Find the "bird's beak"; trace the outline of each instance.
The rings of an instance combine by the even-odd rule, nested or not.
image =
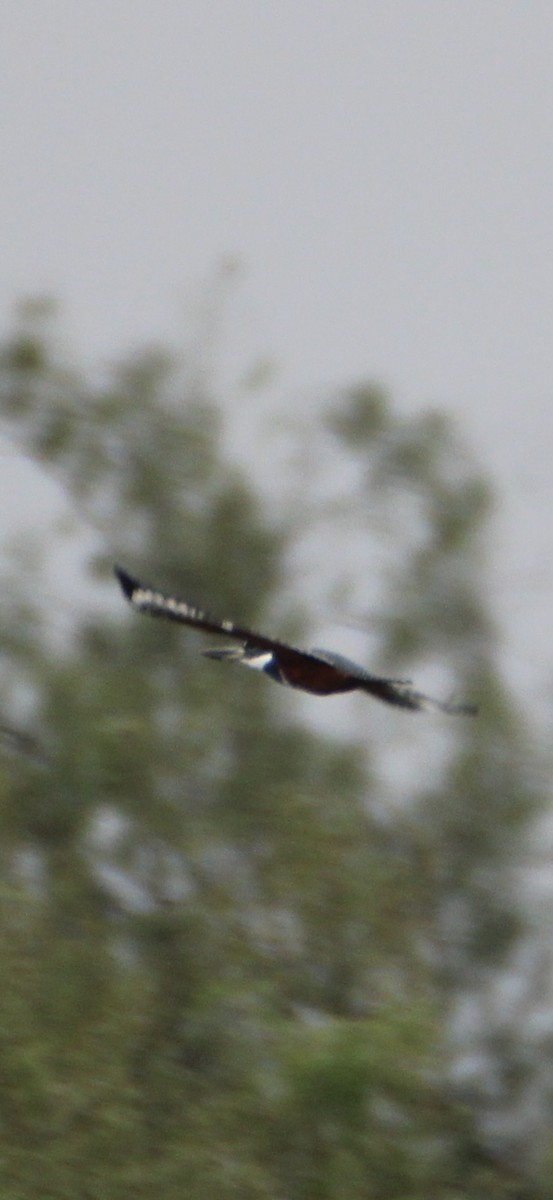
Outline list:
[[[236,661],[240,661],[243,656],[243,648],[239,646],[234,647],[230,646],[229,647],[215,648],[204,650],[202,652],[203,656],[219,660]]]

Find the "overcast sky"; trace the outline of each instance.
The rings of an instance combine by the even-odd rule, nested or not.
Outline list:
[[[1,220],[0,317],[4,330],[19,297],[46,291],[64,305],[66,331],[78,357],[97,365],[147,340],[184,340],[202,285],[223,258],[239,262],[221,353],[223,377],[231,382],[261,356],[269,355],[279,370],[268,397],[277,412],[359,379],[380,379],[408,412],[436,405],[455,413],[501,490],[500,579],[506,582],[505,615],[519,667],[528,651],[545,679],[553,677],[551,529],[553,505],[553,4],[545,0],[165,0],[4,0],[0,22]],[[13,529],[14,507],[33,521],[45,494],[36,472],[0,454],[0,503],[5,527]]]

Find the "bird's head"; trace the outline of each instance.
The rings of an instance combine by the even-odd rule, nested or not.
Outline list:
[[[263,650],[251,643],[245,643],[240,645],[209,649],[201,653],[213,659],[234,662],[239,662],[246,666],[258,671],[271,672],[274,659],[272,652]]]

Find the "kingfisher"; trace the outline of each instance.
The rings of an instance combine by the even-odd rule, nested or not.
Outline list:
[[[365,692],[385,703],[412,711],[431,709],[454,715],[475,715],[477,706],[434,699],[414,689],[410,680],[381,677],[373,674],[343,656],[321,649],[303,651],[247,629],[227,619],[217,619],[181,598],[162,592],[138,580],[116,565],[114,571],[125,597],[137,611],[193,627],[208,633],[225,636],[239,644],[203,650],[204,656],[220,661],[237,662],[265,674],[279,683],[319,696],[358,691]]]

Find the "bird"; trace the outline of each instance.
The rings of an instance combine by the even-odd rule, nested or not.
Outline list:
[[[416,690],[410,680],[383,677],[373,674],[349,659],[324,649],[302,650],[247,629],[228,619],[218,619],[179,597],[165,593],[139,581],[118,565],[114,571],[124,595],[135,610],[153,616],[193,627],[207,633],[225,636],[239,644],[203,650],[203,656],[220,661],[237,662],[265,674],[279,683],[318,696],[325,696],[356,691],[364,692],[387,704],[412,711],[434,710],[453,715],[476,715],[476,705],[436,700]]]

